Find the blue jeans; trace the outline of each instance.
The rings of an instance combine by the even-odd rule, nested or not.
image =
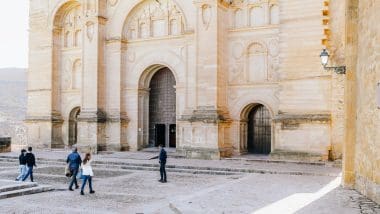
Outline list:
[[[22,181],[25,181],[28,177],[30,174],[30,179],[32,183],[33,181],[33,166],[28,167],[30,166],[27,167],[27,172],[22,179]]]
[[[72,176],[71,182],[70,183],[69,188],[72,189],[72,187],[74,184],[74,182],[76,187],[77,187],[79,186],[77,182],[77,177],[76,179],[79,169],[77,168],[75,169],[70,169]]]
[[[25,176],[27,172],[27,168],[26,165],[19,165],[19,174],[17,178],[16,179],[16,180],[20,180],[21,179]]]
[[[91,191],[93,191],[92,186],[92,177],[89,175],[83,175],[84,178],[83,181],[81,189],[82,193],[84,190],[84,188],[86,184],[86,183],[88,179],[89,185],[90,192]]]

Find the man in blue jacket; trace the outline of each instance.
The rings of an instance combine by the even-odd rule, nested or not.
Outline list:
[[[166,167],[167,154],[161,143],[159,146],[159,151],[160,151],[159,155],[152,158],[150,159],[159,159],[160,167],[160,174],[161,180],[160,178],[159,182],[165,183],[167,182],[166,171],[165,167]]]
[[[77,151],[77,149],[78,148],[74,147],[71,154],[69,155],[68,156],[66,161],[69,166],[69,167],[72,177],[69,187],[69,191],[73,191],[72,187],[75,182],[75,189],[78,189],[79,187],[78,183],[76,178],[79,171],[79,168],[82,162],[82,160],[80,156]]]

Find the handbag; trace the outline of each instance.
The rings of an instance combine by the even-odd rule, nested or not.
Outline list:
[[[72,176],[71,171],[69,168],[69,167],[68,163],[65,168],[65,176],[67,177],[71,177]]]
[[[79,173],[78,171],[77,176],[76,178],[79,179],[84,179],[83,170],[84,169],[79,169]]]

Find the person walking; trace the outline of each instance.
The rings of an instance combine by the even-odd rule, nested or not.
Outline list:
[[[83,158],[82,171],[83,181],[80,194],[83,195],[84,195],[84,189],[87,182],[88,180],[90,192],[88,193],[92,194],[95,193],[95,192],[92,187],[92,183],[93,171],[91,165],[92,160],[91,159],[91,155],[90,153],[86,153],[84,160]]]
[[[26,159],[25,155],[26,151],[27,150],[23,149],[22,148],[21,153],[19,156],[19,174],[15,180],[18,181],[24,177],[27,171],[26,163]]]
[[[150,159],[159,159],[160,167],[160,178],[159,182],[165,183],[167,182],[166,171],[166,166],[167,154],[162,144],[160,144],[159,147],[159,155],[152,158]]]
[[[24,181],[30,176],[31,183],[32,182],[34,182],[33,177],[33,167],[37,167],[34,154],[32,152],[32,147],[28,147],[28,151],[25,156],[26,165],[27,167],[27,172],[22,179],[22,181]]]
[[[80,156],[77,151],[77,148],[73,146],[72,153],[68,155],[66,162],[69,166],[70,173],[72,177],[68,188],[71,192],[72,191],[74,190],[72,188],[75,183],[75,189],[78,189],[79,187],[77,180],[77,175],[79,171],[79,168],[82,162],[82,160]]]

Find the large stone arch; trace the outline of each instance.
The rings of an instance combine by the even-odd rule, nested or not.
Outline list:
[[[63,53],[64,48],[67,48],[65,40],[67,21],[67,17],[81,17],[82,10],[80,1],[74,0],[70,0],[68,1],[59,1],[51,14],[50,21],[51,26],[49,26],[52,33],[52,84],[52,103],[51,101],[53,118],[52,121],[52,148],[59,148],[64,147],[64,139],[65,131],[63,131],[64,117],[65,108],[62,101],[63,91],[72,88],[68,87],[70,80],[66,77],[71,77],[72,67],[72,56],[67,56],[71,53],[66,53],[66,57]],[[81,29],[82,27],[80,20],[73,18],[74,25]],[[76,44],[72,43],[76,48]],[[74,33],[74,27],[72,30]],[[74,38],[74,34],[71,34]]]
[[[135,63],[128,69],[132,72],[136,72],[138,74],[133,76],[139,79],[134,79],[130,82],[138,83],[137,87],[148,84],[152,75],[150,75],[151,71],[164,67],[168,67],[172,71],[178,85],[184,85],[185,81],[186,64],[178,55],[173,52],[168,50],[164,51],[160,50],[155,51],[144,54],[141,58],[137,59]]]
[[[273,152],[274,145],[274,141],[275,125],[273,120],[274,118],[273,110],[266,104],[262,102],[258,101],[253,101],[243,107],[240,114],[239,127],[239,144],[240,152],[243,153],[247,152],[248,146],[248,129],[249,115],[252,111],[254,109],[259,106],[264,106],[269,112],[271,117],[270,128],[271,139],[270,140],[270,146]]]
[[[129,15],[133,10],[145,0],[129,0],[127,1],[119,1],[116,9],[112,16],[109,18],[108,25],[109,30],[107,36],[109,38],[122,38],[123,31],[126,20]],[[196,11],[192,9],[193,5],[192,1],[172,0],[175,4],[179,6],[179,9],[183,12],[185,21],[185,31],[189,31],[190,29],[194,28],[195,24],[195,20],[186,18],[189,17],[195,17]]]
[[[57,22],[59,22],[64,16],[66,11],[72,7],[77,6],[75,5],[80,5],[80,2],[77,0],[59,0],[55,5],[49,15],[48,22],[49,28],[52,29],[56,26]]]
[[[176,82],[176,115],[178,115],[181,109],[180,101],[186,96],[184,90],[178,90],[178,87],[185,84],[185,76],[186,66],[182,59],[174,53],[170,51],[156,51],[139,58],[128,70],[131,72],[137,73],[130,82],[135,83],[129,87],[136,88],[137,93],[136,97],[137,107],[136,105],[137,112],[126,111],[132,114],[131,117],[137,120],[131,120],[128,133],[138,133],[137,140],[136,138],[137,146],[131,146],[140,149],[146,147],[149,143],[148,129],[149,125],[148,105],[149,101],[149,85],[154,74],[162,68],[168,68],[172,73]],[[126,97],[124,94],[122,97]]]
[[[266,91],[250,91],[249,93],[245,93],[240,95],[238,99],[230,104],[230,114],[233,121],[233,127],[231,130],[232,139],[235,150],[239,153],[243,153],[247,152],[247,141],[248,115],[253,108],[258,105],[263,105],[270,113],[272,119],[275,118],[278,111],[278,98],[274,95],[274,91],[270,92]],[[275,144],[274,140],[275,138],[275,125],[272,120],[271,129],[271,147],[273,151]]]
[[[230,111],[230,113],[231,117],[235,120],[241,120],[242,118],[242,113],[246,112],[246,107],[253,103],[256,103],[264,105],[270,112],[272,117],[274,117],[275,116],[277,111],[278,111],[278,107],[277,102],[278,104],[278,98],[273,95],[265,94],[251,93],[254,95],[250,95],[246,94],[245,96],[240,96],[237,102],[234,102]]]

